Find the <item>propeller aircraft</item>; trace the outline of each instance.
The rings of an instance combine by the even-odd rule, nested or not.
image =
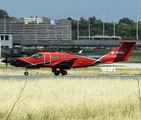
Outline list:
[[[8,60],[7,58],[1,62],[7,63],[6,64],[6,66],[9,62],[9,64],[14,66],[17,67],[22,67],[26,68],[26,72],[24,72],[25,77],[26,76],[30,73],[27,72],[27,69],[31,69],[44,67],[47,68],[47,67],[52,69],[52,71],[57,77],[60,73],[63,75],[67,75],[67,71],[66,70],[73,68],[79,68],[93,66],[101,64],[112,64],[113,62],[126,61],[127,61],[136,43],[139,43],[139,41],[120,41],[120,43],[122,43],[120,47],[111,51],[108,53],[99,57],[100,58],[95,58],[83,56],[83,54],[79,53],[79,55],[75,54],[71,54],[60,52],[40,52],[33,55],[29,57],[24,57],[12,58]]]

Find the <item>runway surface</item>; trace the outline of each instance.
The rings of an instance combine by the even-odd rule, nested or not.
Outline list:
[[[4,80],[11,80],[9,79],[16,80],[24,80],[22,79],[35,80],[45,79],[47,80],[54,79],[54,80],[58,78],[61,79],[71,79],[69,80],[78,79],[85,78],[85,79],[89,78],[100,79],[106,79],[104,78],[113,79],[136,79],[134,80],[139,79],[141,79],[141,75],[71,75],[61,76],[63,75],[55,76],[54,74],[48,75],[41,75],[37,74],[39,75],[31,75],[27,76],[21,75],[0,75],[0,81],[1,79]],[[110,65],[115,65],[116,67],[114,68],[141,68],[141,64],[139,63],[114,63]],[[111,64],[107,64],[109,65]],[[13,67],[12,69],[14,69]]]
[[[115,65],[118,68],[120,67],[120,68],[141,68],[141,63],[113,63],[113,64],[107,64],[112,66],[113,65]],[[120,66],[118,67],[118,66]],[[122,66],[122,67],[121,66]]]
[[[90,78],[95,80],[96,78],[96,80],[103,79],[115,79],[113,80],[118,79],[128,79],[126,80],[131,79],[136,79],[134,80],[139,79],[141,79],[141,75],[68,75],[64,76],[60,75],[61,76],[56,76],[52,74],[53,75],[31,75],[27,76],[21,75],[0,75],[0,80],[26,80],[24,79],[33,80],[39,80],[43,79],[48,80],[52,79],[55,80],[59,78],[60,79],[64,79],[62,80],[67,79],[68,81],[68,79],[72,80],[79,79],[88,79]]]

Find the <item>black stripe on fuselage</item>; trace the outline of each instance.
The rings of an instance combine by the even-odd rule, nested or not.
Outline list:
[[[40,67],[42,65],[48,64],[58,61],[58,60],[51,61],[39,63],[32,63],[24,60],[18,59],[11,59],[9,63],[11,63],[9,64],[17,67],[24,66],[25,66],[25,67],[30,65],[34,65]]]

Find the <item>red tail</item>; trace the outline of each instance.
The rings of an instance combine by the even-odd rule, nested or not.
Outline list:
[[[127,61],[136,43],[139,43],[139,41],[121,41],[119,42],[123,44],[117,49],[113,50],[109,53],[101,58],[102,59],[98,60],[106,63],[110,63],[122,61]]]

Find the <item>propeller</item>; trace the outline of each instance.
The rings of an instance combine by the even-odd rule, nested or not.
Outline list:
[[[0,62],[2,62],[6,63],[6,69],[7,67],[9,62],[8,59],[8,54],[5,53],[4,56],[5,54],[5,59]]]

